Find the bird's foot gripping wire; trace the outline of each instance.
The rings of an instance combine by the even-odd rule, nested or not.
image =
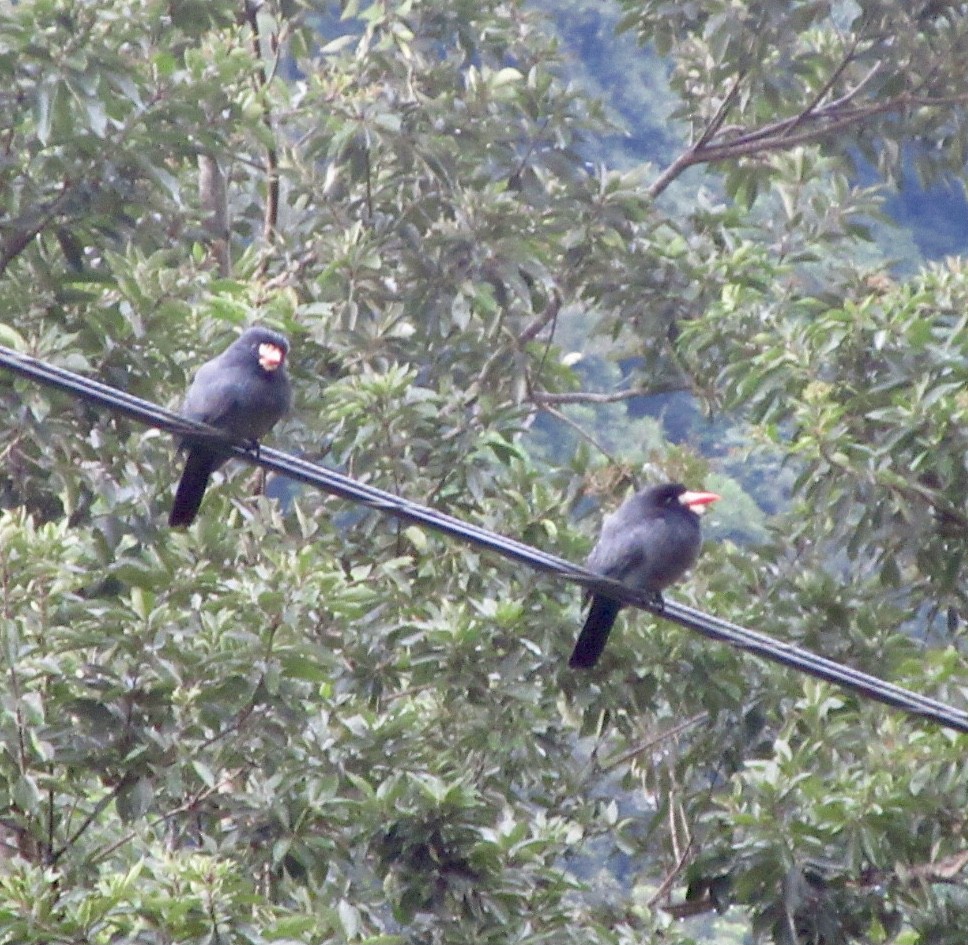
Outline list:
[[[651,599],[651,603],[655,609],[655,613],[662,613],[665,608],[665,603],[661,592],[656,591]]]
[[[245,447],[249,452],[253,453],[256,457],[260,457],[260,444],[258,440],[253,438],[245,441]]]

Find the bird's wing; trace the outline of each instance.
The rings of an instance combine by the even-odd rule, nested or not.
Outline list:
[[[644,565],[645,558],[645,549],[628,533],[616,532],[610,535],[603,529],[602,535],[590,554],[586,562],[588,569],[603,576],[621,581]],[[594,596],[592,590],[584,589],[583,598],[585,604]]]
[[[665,549],[674,536],[671,524],[663,517],[630,520],[630,516],[618,514],[625,510],[608,517],[603,524],[602,535],[587,560],[588,569],[623,582],[638,583],[653,570],[654,563],[661,559]]]
[[[205,364],[199,369],[184,401],[182,412],[188,418],[219,427],[226,426],[228,420],[239,412],[240,406],[240,379],[237,372],[214,361]]]
[[[641,567],[646,557],[646,547],[639,528],[625,529],[615,529],[603,528],[602,534],[587,560],[587,567],[595,572],[620,581]]]

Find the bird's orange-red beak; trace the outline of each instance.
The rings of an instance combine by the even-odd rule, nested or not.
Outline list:
[[[285,357],[285,353],[281,347],[271,343],[264,343],[259,346],[258,352],[260,367],[267,371],[273,371],[279,368],[283,362]]]
[[[685,491],[679,498],[680,503],[689,508],[698,514],[702,514],[707,506],[721,499],[720,495],[710,492],[701,492]]]

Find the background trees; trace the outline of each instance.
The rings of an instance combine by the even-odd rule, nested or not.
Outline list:
[[[0,21],[3,91],[0,340],[155,400],[175,405],[195,368],[253,317],[274,321],[292,336],[297,410],[275,441],[387,488],[576,559],[632,477],[706,479],[726,492],[720,535],[681,594],[705,607],[958,704],[964,704],[965,276],[960,260],[941,263],[891,271],[873,180],[962,173],[966,12],[955,3],[625,3],[622,24],[670,85],[638,106],[660,110],[651,164],[610,157],[610,114],[573,84],[547,19],[519,3],[119,3],[20,3]],[[162,527],[176,465],[168,438],[5,377],[0,571],[4,672],[0,789],[6,802],[0,926],[7,941],[393,941],[436,942],[726,940],[708,914],[727,905],[737,937],[752,927],[774,942],[964,942],[964,741],[639,617],[626,620],[598,673],[578,675],[562,667],[578,623],[577,593],[435,536],[276,482],[285,506],[254,497],[249,472],[231,466],[189,534]],[[612,27],[574,3],[556,10],[566,42]]]

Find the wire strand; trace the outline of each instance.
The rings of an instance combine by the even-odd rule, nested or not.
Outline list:
[[[706,637],[855,692],[863,696],[955,730],[968,734],[967,712],[811,652],[671,600],[659,605],[648,595],[534,547],[384,491],[307,460],[263,446],[256,451],[213,428],[181,417],[155,404],[0,345],[0,366],[21,376],[124,415],[146,425],[215,442],[236,458],[400,519],[426,527],[584,587],[662,617]]]

